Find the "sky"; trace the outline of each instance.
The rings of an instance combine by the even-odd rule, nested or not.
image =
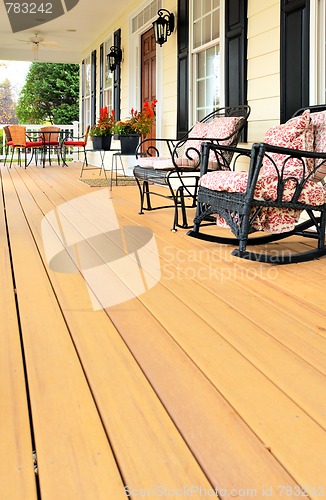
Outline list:
[[[0,60],[0,82],[2,82],[7,78],[10,80],[12,87],[13,92],[16,98],[17,98],[21,89],[25,82],[25,78],[26,78],[31,62],[19,61],[8,61]]]

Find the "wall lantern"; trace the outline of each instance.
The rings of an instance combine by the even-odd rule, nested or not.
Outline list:
[[[165,9],[160,9],[158,12],[158,18],[153,22],[154,34],[156,43],[161,46],[167,41],[167,37],[171,35],[174,29],[174,14]]]
[[[111,46],[110,48],[110,52],[107,56],[107,61],[110,71],[113,72],[116,68],[117,65],[119,65],[122,59],[122,52],[120,48],[115,46]]]

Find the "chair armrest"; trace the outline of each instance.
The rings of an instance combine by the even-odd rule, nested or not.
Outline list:
[[[251,149],[249,170],[246,193],[246,198],[251,203],[254,199],[256,203],[261,203],[255,194],[257,184],[259,179],[269,178],[272,182],[275,195],[273,195],[273,202],[275,206],[284,207],[284,202],[285,198],[296,210],[300,205],[301,196],[307,190],[314,189],[326,174],[326,153],[321,153],[275,146],[264,143],[254,143]],[[290,189],[291,195],[288,194]]]
[[[211,139],[211,142],[207,142],[207,138],[201,145],[201,169],[200,174],[201,176],[205,174],[209,171],[210,162],[215,160],[218,168],[215,170],[236,170],[237,165],[244,157],[251,158],[252,154],[252,149],[245,148],[241,148],[229,146],[225,146],[214,143],[214,139]]]
[[[299,182],[303,185],[308,181],[312,181],[317,182],[322,179],[326,174],[326,153],[311,151],[294,149],[270,145],[265,143],[255,143],[252,147],[251,157],[256,156],[256,161],[250,165],[249,178],[258,178],[260,172],[267,160],[272,174],[279,176],[279,181],[283,182],[293,176],[292,169]]]
[[[173,151],[175,146],[178,142],[178,139],[164,138],[147,138],[142,140],[137,147],[136,152],[136,158],[141,156],[158,157],[160,156],[160,151],[158,145],[164,145],[169,154],[172,159]]]

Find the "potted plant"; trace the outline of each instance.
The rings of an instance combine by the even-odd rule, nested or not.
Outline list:
[[[139,142],[141,135],[144,139],[148,134],[155,119],[155,109],[157,100],[153,100],[150,104],[147,100],[143,103],[143,107],[140,112],[132,108],[130,114],[130,118],[123,121],[117,121],[114,126],[114,133],[119,136],[121,145],[121,154],[131,155],[134,154]]]
[[[112,135],[114,128],[115,123],[114,114],[114,110],[111,110],[111,113],[109,114],[107,106],[100,109],[100,115],[97,124],[92,126],[90,131],[90,135],[93,142],[93,150],[110,150],[111,146]]]

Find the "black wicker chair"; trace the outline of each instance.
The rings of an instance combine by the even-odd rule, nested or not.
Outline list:
[[[174,218],[172,231],[175,231],[177,227],[188,228],[186,209],[196,206],[196,198],[200,171],[201,153],[201,141],[210,141],[215,144],[226,143],[233,147],[237,145],[242,131],[246,124],[250,111],[249,106],[243,105],[216,109],[197,124],[181,139],[173,139],[149,138],[144,140],[140,143],[136,152],[136,158],[138,163],[133,170],[138,186],[140,195],[140,214],[144,214],[144,210],[154,210],[163,208],[174,207]],[[209,123],[214,131],[213,125],[218,123],[213,120],[228,117],[238,117],[231,133],[217,137],[210,137]],[[234,152],[230,149],[214,157],[208,168],[224,168],[223,165],[228,165]],[[151,194],[171,200],[172,204],[153,207],[151,201]],[[199,124],[207,124],[205,138],[197,134],[192,135]],[[164,186],[168,188],[167,194],[152,189],[152,186]],[[164,149],[168,156],[162,156],[159,152]],[[179,222],[179,211],[181,209],[182,221]]]
[[[234,155],[233,170],[237,170],[237,163],[244,156],[251,160],[246,180],[246,187],[240,192],[227,191],[227,187],[216,189],[216,178],[214,190],[207,187],[208,174],[208,160],[212,151],[218,155],[231,149],[207,143],[202,145],[202,183],[207,185],[199,185],[197,210],[193,230],[187,232],[190,236],[206,240],[237,246],[231,253],[235,256],[256,261],[275,264],[286,264],[311,260],[326,255],[325,235],[326,221],[326,187],[322,177],[326,175],[326,152],[325,143],[318,148],[323,152],[317,152],[317,133],[325,135],[326,123],[326,114],[310,115],[312,124],[319,119],[325,120],[323,125],[313,124],[315,150],[312,152],[279,147],[261,143],[253,144],[251,150],[236,148],[231,148]],[[262,215],[275,216],[275,208],[282,217],[295,214],[297,221],[299,214],[305,215],[304,221],[293,224],[294,228],[280,233],[268,234],[252,237],[251,233],[257,233],[257,221]],[[293,235],[297,235],[316,242],[313,246],[307,245],[302,252],[296,253],[271,247],[269,243],[278,241]],[[266,160],[274,172],[275,181],[272,191],[267,192],[266,196],[261,196],[259,189],[263,173],[262,169]],[[216,226],[216,217],[230,228],[235,237],[225,237],[201,231],[213,219]],[[312,114],[326,110],[326,106],[312,106],[300,109],[294,116],[300,116],[307,108]],[[263,252],[247,251],[247,245],[266,245]],[[295,166],[297,174],[291,173]]]

